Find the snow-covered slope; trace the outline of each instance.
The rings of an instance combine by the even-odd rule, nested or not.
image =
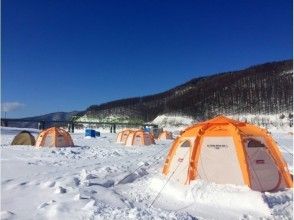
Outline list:
[[[166,130],[173,131],[177,131],[181,130],[190,125],[194,123],[195,123],[195,121],[192,117],[179,115],[159,115],[161,116],[157,116],[151,123],[158,125],[160,128],[164,128]]]
[[[247,186],[221,185],[199,181],[195,181],[190,185],[183,186],[173,182],[168,182],[161,172],[162,166],[170,145],[172,141],[159,141],[154,145],[146,147],[127,147],[115,143],[115,135],[104,133],[100,138],[92,139],[85,139],[82,133],[76,133],[72,135],[76,147],[59,149],[47,148],[36,148],[29,146],[11,146],[10,144],[14,136],[20,130],[2,128],[1,147],[1,219],[154,219],[256,219],[262,217],[269,219],[292,219],[293,191],[289,190],[273,193],[262,193],[250,190]],[[282,148],[281,149],[288,163],[292,167],[293,141],[289,133],[275,131],[274,136]],[[37,135],[35,129],[33,134]],[[159,190],[161,192],[157,198]]]
[[[240,121],[245,121],[249,123],[256,124],[256,125],[264,127],[268,129],[275,129],[292,130],[293,124],[293,114],[291,113],[283,112],[279,114],[239,114],[229,115],[227,116]]]
[[[93,117],[85,115],[83,115],[77,119],[78,123],[79,121],[86,122],[104,122],[109,123],[107,122],[116,123],[114,122],[121,123],[144,123],[144,121],[142,120],[137,119],[124,116],[120,115],[111,115],[104,117]]]

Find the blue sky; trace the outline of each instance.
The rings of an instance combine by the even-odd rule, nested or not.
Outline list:
[[[142,96],[163,91],[196,77],[229,70],[237,70],[255,64],[292,58],[292,0],[275,1],[247,0],[176,1],[142,0],[138,1],[60,0],[2,0],[2,73],[1,98],[8,110],[7,117],[20,117],[38,115],[58,111],[84,110],[88,106],[127,97]]]

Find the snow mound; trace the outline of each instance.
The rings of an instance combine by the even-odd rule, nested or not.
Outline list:
[[[214,217],[210,216],[213,209],[214,215],[220,216],[224,217],[220,219],[237,219],[243,215],[258,217],[270,217],[271,213],[270,209],[264,200],[261,192],[253,191],[249,188],[245,186],[239,186],[226,184],[225,185],[210,183],[200,180],[194,181],[189,185],[184,186],[174,182],[168,182],[166,185],[166,179],[160,178],[153,178],[150,182],[150,189],[157,193],[160,192],[160,196],[154,202],[153,206],[172,210],[185,211],[195,216],[203,217],[209,219]],[[241,201],[243,202],[236,202]]]

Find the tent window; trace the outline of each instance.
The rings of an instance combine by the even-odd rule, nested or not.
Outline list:
[[[190,147],[190,141],[187,140],[181,144],[181,147],[185,148],[186,147]]]
[[[248,146],[250,148],[266,147],[265,146],[265,145],[259,141],[252,139],[250,141],[249,139]]]

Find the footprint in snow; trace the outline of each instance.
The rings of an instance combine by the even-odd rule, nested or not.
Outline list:
[[[251,215],[245,214],[244,213],[242,217],[240,217],[240,220],[248,220],[253,219]]]
[[[77,194],[74,198],[75,200],[86,199],[91,199],[93,195],[93,194],[97,194],[97,192],[95,190],[81,189],[79,190],[79,194]]]
[[[26,182],[22,182],[18,185],[23,186],[27,185],[28,182],[24,181]]]
[[[112,154],[116,156],[120,156],[120,154],[116,151],[115,150]]]
[[[60,186],[58,186],[55,191],[54,193],[59,194],[63,194],[67,192],[68,191],[64,188]]]
[[[139,178],[140,178],[148,174],[148,172],[143,168],[141,168],[141,169],[133,173],[131,173],[127,175],[121,180],[116,184],[124,184],[131,183],[138,179]]]
[[[75,154],[80,154],[80,152],[71,150],[70,153]]]
[[[144,166],[142,165],[147,166],[151,165],[147,162],[140,161],[140,162],[136,164],[139,166]]]
[[[89,180],[86,182],[84,182],[84,185],[88,186],[92,186],[96,185],[106,187],[104,188],[108,188],[114,186],[114,182],[115,183],[113,180],[109,180],[101,179],[103,180],[96,179],[94,180]]]
[[[9,179],[2,181],[2,184],[6,184],[14,180],[15,179]]]
[[[47,206],[56,202],[55,200],[50,200],[49,202],[45,202],[39,205],[38,208],[39,209],[41,209]]]
[[[1,211],[0,218],[2,220],[9,220],[14,218],[15,214],[13,212],[7,211]]]
[[[98,178],[96,176],[88,172],[87,170],[83,169],[81,172],[80,177],[81,181],[90,180],[88,179],[93,179]]]
[[[69,176],[71,177],[67,177],[62,180],[63,181],[58,181],[55,185],[61,186],[59,185],[61,185],[65,187],[74,188],[75,188],[80,185],[80,179],[77,177]]]

